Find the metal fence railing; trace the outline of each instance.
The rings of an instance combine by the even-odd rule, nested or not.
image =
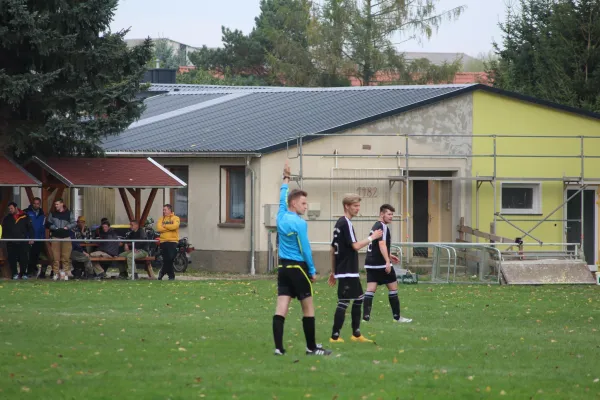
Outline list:
[[[67,239],[69,238],[61,239],[9,239],[1,238],[0,243],[5,242],[63,242],[68,241],[72,243],[75,242],[84,245],[88,243],[116,242],[122,243],[124,242],[132,244],[131,249],[132,266],[131,269],[131,279],[135,280],[136,263],[135,260],[135,243],[158,243],[158,240],[150,240],[134,239],[134,240],[122,238],[118,239]]]
[[[503,261],[523,260],[568,259],[581,259],[580,245],[576,243],[523,243],[521,249],[516,243],[468,243],[446,242],[433,243],[423,242],[396,242],[391,245],[392,252],[397,255],[400,261],[394,268],[398,269],[415,271],[419,273],[429,273],[428,281],[436,283],[456,283],[460,282],[481,283],[500,283],[502,263]],[[320,246],[329,246],[330,242],[311,242],[314,251],[318,251]],[[358,252],[364,253],[365,249]]]

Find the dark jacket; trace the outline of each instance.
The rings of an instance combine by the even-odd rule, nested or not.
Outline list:
[[[53,238],[66,238],[70,237],[70,230],[76,227],[76,221],[73,213],[69,209],[65,208],[64,212],[53,211],[49,213],[46,224],[50,230],[51,236]],[[66,227],[68,229],[63,229]]]
[[[100,232],[100,239],[116,239],[112,242],[100,242],[97,250],[108,254],[111,256],[117,256],[119,253],[119,245],[118,236],[116,232],[111,228],[105,233],[102,229]]]
[[[81,243],[85,243],[85,240],[75,240],[76,239],[91,239],[91,233],[87,226],[83,232],[82,232],[77,225],[74,229],[70,230],[70,235],[71,239],[75,239],[72,241],[72,251],[77,252],[89,252],[86,248],[81,245]]]
[[[31,205],[26,209],[24,210],[30,219],[32,223],[34,231],[35,237],[37,239],[45,239],[46,235],[45,236],[45,232],[46,226],[45,228],[46,217],[44,212],[41,207],[36,214]]]
[[[126,238],[130,240],[146,240],[147,238],[145,230],[142,228],[140,226],[136,232],[130,230],[127,234]],[[142,242],[136,242],[135,245],[135,249],[138,250],[142,250],[147,251],[148,247],[148,243]],[[131,242],[128,243],[128,244],[131,251],[132,247],[132,246]]]
[[[5,217],[2,222],[2,234],[4,239],[21,239],[34,238],[34,230],[30,220],[26,213],[21,210],[18,210],[17,214],[10,214]]]

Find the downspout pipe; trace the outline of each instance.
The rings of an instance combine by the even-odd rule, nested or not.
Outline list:
[[[250,166],[251,157],[250,156],[246,158],[246,169],[250,175],[250,215],[250,250],[251,254],[250,267],[250,274],[254,276],[256,272],[255,267],[255,204],[255,172]]]

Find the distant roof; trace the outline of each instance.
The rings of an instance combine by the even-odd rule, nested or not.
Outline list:
[[[182,181],[151,158],[80,158],[76,157],[70,158],[54,158],[43,160],[34,156],[30,164],[36,164],[68,187],[96,187],[119,188],[159,188],[170,187],[174,188],[185,187],[186,183]]]
[[[146,99],[147,109],[140,119],[119,135],[106,138],[102,146],[108,155],[138,154],[151,155],[166,153],[194,154],[263,153],[285,148],[290,138],[311,134],[323,134],[339,132],[376,120],[477,90],[482,90],[598,119],[600,115],[593,113],[478,84],[419,85],[397,86],[371,86],[324,88],[265,87],[167,84],[153,84],[149,90],[156,95]]]
[[[4,155],[0,154],[0,186],[22,186],[37,187],[41,186],[41,182],[36,179],[10,158]]]
[[[446,53],[442,52],[438,53],[434,52],[404,52],[403,54],[407,61],[411,61],[416,59],[420,59],[424,58],[429,60],[432,64],[439,65],[443,64],[445,62],[449,64],[453,63],[455,61],[460,60],[464,64],[470,60],[474,60],[476,59],[464,53]]]

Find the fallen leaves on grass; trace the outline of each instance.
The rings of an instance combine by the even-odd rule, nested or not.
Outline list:
[[[30,392],[31,389],[28,387],[24,386],[20,389],[24,392]]]
[[[178,350],[184,352],[185,352],[187,351],[188,350],[183,347],[179,347]]]

